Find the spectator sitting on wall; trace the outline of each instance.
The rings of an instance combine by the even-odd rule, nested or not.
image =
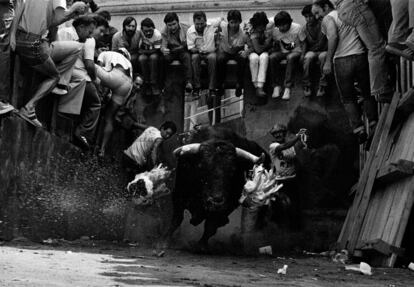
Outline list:
[[[284,92],[282,98],[284,100],[290,100],[291,89],[294,84],[294,74],[298,67],[298,62],[301,54],[301,50],[299,37],[299,33],[301,30],[301,26],[293,21],[289,13],[285,11],[281,11],[275,15],[274,20],[275,27],[272,34],[275,52],[270,55],[269,63],[270,67],[270,72],[273,82],[273,91],[272,98],[276,98],[280,97],[283,82],[284,85]],[[280,63],[283,59],[287,60],[286,72],[283,76],[281,72],[284,70],[280,67]]]
[[[96,47],[102,50],[103,51],[112,50],[112,41],[114,34],[118,32],[118,30],[114,27],[110,25],[109,25],[107,29],[105,30],[104,34],[101,38],[97,43]],[[109,24],[111,20],[111,15],[108,11],[104,10],[103,10],[96,13],[105,19],[108,23]]]
[[[141,33],[137,29],[137,22],[135,18],[131,17],[126,17],[123,22],[123,30],[115,33],[112,39],[112,51],[117,51],[121,48],[125,48],[131,56],[130,60],[135,70],[137,70],[137,66],[139,45],[141,37]]]
[[[75,3],[66,11],[66,1],[60,0],[26,0],[25,2],[19,1],[17,7],[11,35],[11,46],[20,57],[23,62],[46,77],[46,78],[39,86],[30,100],[20,110],[19,115],[37,127],[42,127],[42,125],[38,120],[35,111],[38,101],[51,92],[57,95],[62,95],[67,94],[68,85],[71,77],[74,65],[82,48],[82,44],[74,41],[63,41],[49,43],[47,36],[50,29],[54,30],[59,25],[86,12],[86,4],[82,2]]]
[[[125,48],[120,48],[117,52],[111,51],[106,51],[99,54],[98,61],[98,65],[95,65],[96,69],[96,75],[102,85],[109,88],[112,92],[111,100],[106,107],[104,118],[104,127],[103,134],[98,141],[99,148],[98,153],[98,157],[103,158],[105,154],[106,147],[111,137],[114,127],[114,118],[117,111],[123,104],[125,100],[131,91],[133,86],[132,79],[133,74],[132,65],[130,61],[130,56],[128,52]]]
[[[103,35],[103,31],[107,29],[108,25],[107,21],[102,17],[98,15],[92,16],[82,16],[74,20],[71,27],[61,28],[58,32],[58,41],[77,41],[83,44],[83,50],[75,65],[72,75],[70,84],[71,88],[67,95],[63,95],[59,100],[59,112],[70,114],[80,115],[80,120],[74,132],[74,137],[83,148],[89,148],[94,136],[94,133],[98,123],[101,106],[101,102],[96,87],[95,78],[96,80],[96,71],[94,62],[95,46],[95,38],[90,36],[94,35],[98,38]]]
[[[302,14],[306,20],[306,25],[303,26],[299,36],[302,46],[302,52],[301,57],[303,61],[303,86],[304,94],[307,98],[312,95],[311,80],[311,69],[314,62],[319,62],[321,77],[320,75],[319,86],[317,93],[317,97],[321,97],[325,95],[327,84],[326,75],[322,72],[326,57],[327,43],[326,37],[321,30],[321,21],[316,19],[312,12],[312,5],[310,4],[303,7]]]
[[[268,52],[271,46],[272,37],[266,31],[266,26],[269,22],[269,21],[265,12],[256,12],[250,20],[250,23],[252,28],[249,34],[249,51],[251,52],[249,55],[249,62],[252,79],[253,84],[256,89],[256,96],[260,98],[265,98],[266,94],[263,89],[266,79],[266,75],[269,62],[269,56]]]
[[[160,94],[159,84],[160,66],[160,51],[162,39],[161,33],[156,29],[153,21],[149,18],[145,18],[141,23],[141,34],[142,32],[141,41],[139,47],[139,62],[144,82],[144,93],[149,90],[151,91],[152,95],[157,96]]]
[[[193,20],[194,24],[187,30],[187,46],[191,54],[191,58],[193,73],[193,93],[194,97],[198,97],[201,86],[200,78],[201,74],[201,61],[206,61],[208,68],[208,79],[209,97],[215,97],[216,81],[216,55],[215,36],[216,30],[222,19],[213,23],[207,22],[206,14],[202,11],[198,11],[193,14]]]
[[[358,103],[354,86],[354,82],[357,82],[362,96],[364,100],[364,108],[366,116],[369,122],[369,133],[371,136],[374,132],[378,117],[375,99],[370,93],[369,78],[369,67],[364,46],[358,35],[356,29],[340,20],[338,11],[334,9],[333,4],[328,0],[317,0],[312,7],[312,11],[317,19],[322,18],[322,32],[327,36],[328,42],[328,47],[326,60],[322,71],[328,76],[332,71],[332,65],[334,66],[334,70],[338,90],[354,134],[358,137],[359,142],[362,143],[367,140],[367,135]]]
[[[11,25],[14,15],[14,5],[13,0],[8,0],[6,1],[0,1],[0,75],[2,75],[2,79],[0,82],[0,115],[5,114],[14,110],[14,107],[10,103],[10,97],[12,93],[11,87],[11,78],[12,70],[11,72],[10,41],[10,29]]]
[[[160,163],[159,148],[163,141],[168,139],[176,133],[177,129],[176,124],[170,121],[166,121],[161,125],[159,129],[152,127],[136,123],[134,127],[144,130],[141,135],[137,137],[133,143],[124,152],[124,163],[127,169],[131,174],[132,177],[138,173],[151,170]]]
[[[244,49],[249,39],[240,26],[242,19],[240,11],[236,10],[230,10],[227,15],[227,23],[222,22],[219,28],[220,29],[219,33],[217,59],[217,83],[220,90],[220,94],[222,94],[224,90],[224,84],[226,73],[227,62],[234,59],[237,63],[237,72],[236,97],[241,97],[243,89],[244,74],[247,57],[247,51]]]
[[[179,19],[177,14],[173,12],[168,12],[164,18],[165,27],[162,31],[162,40],[161,51],[164,56],[166,64],[170,64],[173,60],[179,60],[182,64],[184,66],[185,78],[186,83],[185,88],[186,92],[190,93],[193,88],[191,81],[192,81],[192,77],[191,58],[187,46],[187,35],[188,25],[179,22]]]

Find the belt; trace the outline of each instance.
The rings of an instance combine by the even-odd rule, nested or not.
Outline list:
[[[27,32],[21,29],[17,29],[16,36],[21,36],[27,39],[34,40],[34,41],[45,40],[46,42],[46,39],[42,39],[42,37],[43,36],[28,32]]]

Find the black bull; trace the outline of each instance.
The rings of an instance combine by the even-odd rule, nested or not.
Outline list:
[[[170,235],[176,230],[183,220],[183,214],[185,209],[189,210],[192,217],[190,221],[191,225],[197,225],[204,221],[204,232],[199,242],[201,248],[207,248],[209,238],[214,235],[219,227],[226,225],[229,221],[228,217],[239,205],[239,200],[245,181],[245,173],[252,168],[254,163],[261,154],[265,154],[265,165],[270,165],[270,159],[266,152],[256,143],[248,140],[227,129],[210,127],[197,130],[192,134],[188,145],[179,148],[174,152],[177,158],[176,180],[173,196],[173,206],[174,210],[171,228],[168,233]]]

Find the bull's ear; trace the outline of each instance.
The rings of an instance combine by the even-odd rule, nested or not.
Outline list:
[[[178,148],[173,151],[173,154],[177,157],[186,154],[197,154],[200,148],[200,143],[195,143],[191,144],[188,144]]]

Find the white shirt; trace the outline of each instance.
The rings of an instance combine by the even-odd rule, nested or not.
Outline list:
[[[157,128],[153,127],[148,127],[134,142],[128,149],[124,150],[124,153],[133,160],[140,166],[144,166],[146,163],[148,158],[151,154],[154,144],[157,139],[162,139],[161,132]]]
[[[19,27],[25,31],[44,37],[46,37],[48,33],[48,30],[52,23],[55,14],[55,10],[59,8],[66,10],[66,0],[25,0],[24,6],[25,5],[23,13],[19,23]]]
[[[104,65],[104,69],[107,71],[111,71],[115,66],[119,65],[126,70],[130,70],[130,76],[132,79],[132,66],[130,61],[121,54],[117,52],[111,51],[106,51],[101,53],[98,57],[97,61],[103,63]]]
[[[203,35],[199,35],[195,28],[195,25],[193,25],[188,29],[187,34],[187,46],[189,50],[197,47],[200,51],[207,52],[215,52],[215,39],[214,39],[217,28],[220,24],[222,19],[220,18],[215,20],[212,22],[207,22],[207,25],[203,31]]]
[[[83,44],[83,49],[75,63],[73,72],[72,77],[83,80],[84,78],[87,82],[91,82],[91,78],[87,72],[84,62],[84,60],[89,60],[94,61],[94,56],[96,43],[94,38],[87,38],[85,42],[80,44]],[[58,31],[58,41],[78,41],[79,39],[76,29],[72,26],[73,27],[60,27]]]
[[[276,142],[269,145],[269,150],[272,161],[272,166],[275,168],[277,177],[280,178],[294,177],[296,174],[295,165],[294,161],[296,156],[296,154],[294,146],[281,151],[277,154],[275,154],[275,150],[280,144]]]
[[[327,35],[327,27],[329,19],[332,19],[336,26],[337,27],[338,41],[337,47],[335,51],[334,59],[337,58],[344,57],[352,55],[356,55],[365,53],[365,49],[363,45],[355,28],[351,26],[347,25],[340,20],[338,14],[337,10],[333,10],[324,17],[322,21],[321,28],[322,33],[326,35],[329,41],[329,35]]]
[[[141,32],[142,35],[141,36],[139,47],[146,50],[159,49],[161,48],[162,37],[161,32],[156,29],[154,29],[154,32],[152,37],[150,38],[145,37],[144,33]]]
[[[286,32],[282,33],[276,26],[273,31],[273,40],[278,41],[280,41],[280,47],[282,52],[285,53],[295,52],[299,52],[301,51],[300,44],[299,35],[301,31],[301,25],[293,22],[292,21],[290,29]],[[294,48],[291,50],[286,49],[284,46],[292,43],[294,43]]]

